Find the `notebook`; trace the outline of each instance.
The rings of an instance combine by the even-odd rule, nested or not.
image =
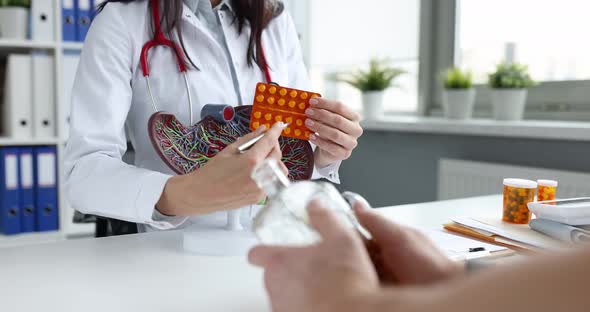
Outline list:
[[[485,257],[500,256],[506,256],[512,254],[510,250],[504,246],[500,246],[482,242],[472,239],[450,234],[440,230],[421,230],[440,249],[452,260],[468,260]],[[480,250],[474,252],[473,250]]]
[[[528,225],[520,225],[507,223],[497,219],[479,219],[467,217],[456,217],[451,220],[454,222],[444,225],[444,228],[449,231],[461,234],[491,243],[496,244],[518,250],[525,251],[557,250],[567,247],[561,242],[550,237],[530,229]]]

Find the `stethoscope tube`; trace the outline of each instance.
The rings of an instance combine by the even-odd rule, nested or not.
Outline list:
[[[154,25],[154,39],[149,41],[143,46],[140,58],[141,67],[146,83],[152,106],[154,113],[159,112],[157,102],[154,95],[149,78],[150,74],[148,58],[149,50],[154,47],[158,46],[162,46],[170,48],[174,51],[178,65],[180,71],[183,75],[185,85],[189,104],[189,119],[190,125],[194,125],[193,114],[193,103],[190,85],[189,83],[185,56],[178,44],[168,39],[162,30],[160,19],[160,9],[158,0],[151,0],[151,4],[152,8],[151,12]],[[267,83],[272,83],[272,79],[266,56],[263,47],[260,46],[261,57],[266,65],[263,69],[263,73]]]
[[[190,89],[190,84],[189,84],[187,72],[185,71],[183,74],[184,81],[187,92],[187,94],[189,105],[189,124],[192,125],[194,124],[193,119],[193,104],[192,97]],[[159,111],[157,107],[156,101],[152,90],[149,78],[149,76],[145,76],[145,79],[148,91],[151,101],[154,112],[155,113]]]

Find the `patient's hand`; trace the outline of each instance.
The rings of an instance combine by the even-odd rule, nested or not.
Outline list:
[[[374,242],[380,250],[380,263],[383,267],[380,273],[387,276],[380,276],[387,281],[391,280],[404,285],[429,284],[448,279],[454,276],[461,275],[465,270],[463,264],[451,261],[422,233],[414,229],[394,223],[379,215],[362,203],[357,203],[354,208],[359,220],[366,229],[372,234]]]
[[[367,311],[363,299],[377,294],[380,288],[376,273],[359,235],[343,224],[333,212],[320,206],[317,202],[311,202],[309,209],[310,224],[321,234],[322,241],[315,245],[307,247],[283,247],[261,246],[254,248],[249,255],[250,262],[265,269],[265,283],[272,305],[272,310],[276,312],[325,311]]]

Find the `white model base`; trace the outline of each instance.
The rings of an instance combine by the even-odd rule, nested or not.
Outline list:
[[[246,256],[251,248],[259,244],[259,242],[254,233],[249,230],[241,230],[233,231],[223,227],[209,227],[199,226],[185,229],[183,236],[183,246],[185,251],[204,256],[229,257],[242,257]]]

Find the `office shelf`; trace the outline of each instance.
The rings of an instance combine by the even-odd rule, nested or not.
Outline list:
[[[62,49],[67,50],[74,50],[79,51],[77,50],[82,50],[83,46],[83,43],[81,42],[62,42],[60,45]]]
[[[36,146],[53,145],[57,145],[62,141],[57,138],[37,139],[30,138],[28,139],[19,139],[3,137],[0,137],[0,146]]]
[[[55,138],[20,138],[0,137],[0,146],[56,146],[58,165],[57,171],[58,177],[58,185],[59,231],[51,233],[35,233],[12,236],[0,236],[0,247],[57,241],[72,237],[86,237],[92,234],[92,225],[73,225],[70,210],[63,187],[64,174],[61,169],[66,141],[68,137],[66,123],[70,102],[70,95],[66,90],[72,82],[72,76],[64,77],[64,56],[71,51],[79,52],[84,44],[77,42],[62,42],[62,0],[43,0],[53,2],[54,14],[53,19],[56,23],[53,28],[53,40],[48,41],[0,39],[0,55],[4,56],[11,53],[20,53],[27,54],[38,51],[47,51],[54,59],[54,69],[51,80],[46,83],[54,88],[55,122],[57,126]]]
[[[14,247],[18,246],[38,244],[49,243],[60,241],[64,239],[64,234],[58,231],[56,232],[40,232],[28,233],[10,236],[0,234],[0,248],[9,247]]]
[[[73,50],[80,51],[83,47],[83,42],[63,42],[59,43],[55,42],[47,42],[27,40],[0,39],[0,49],[5,50],[22,50],[41,49],[45,49],[52,50],[57,48],[61,48],[65,50]]]
[[[26,40],[2,39],[0,39],[0,48],[5,49],[56,49],[56,42],[45,42]]]

